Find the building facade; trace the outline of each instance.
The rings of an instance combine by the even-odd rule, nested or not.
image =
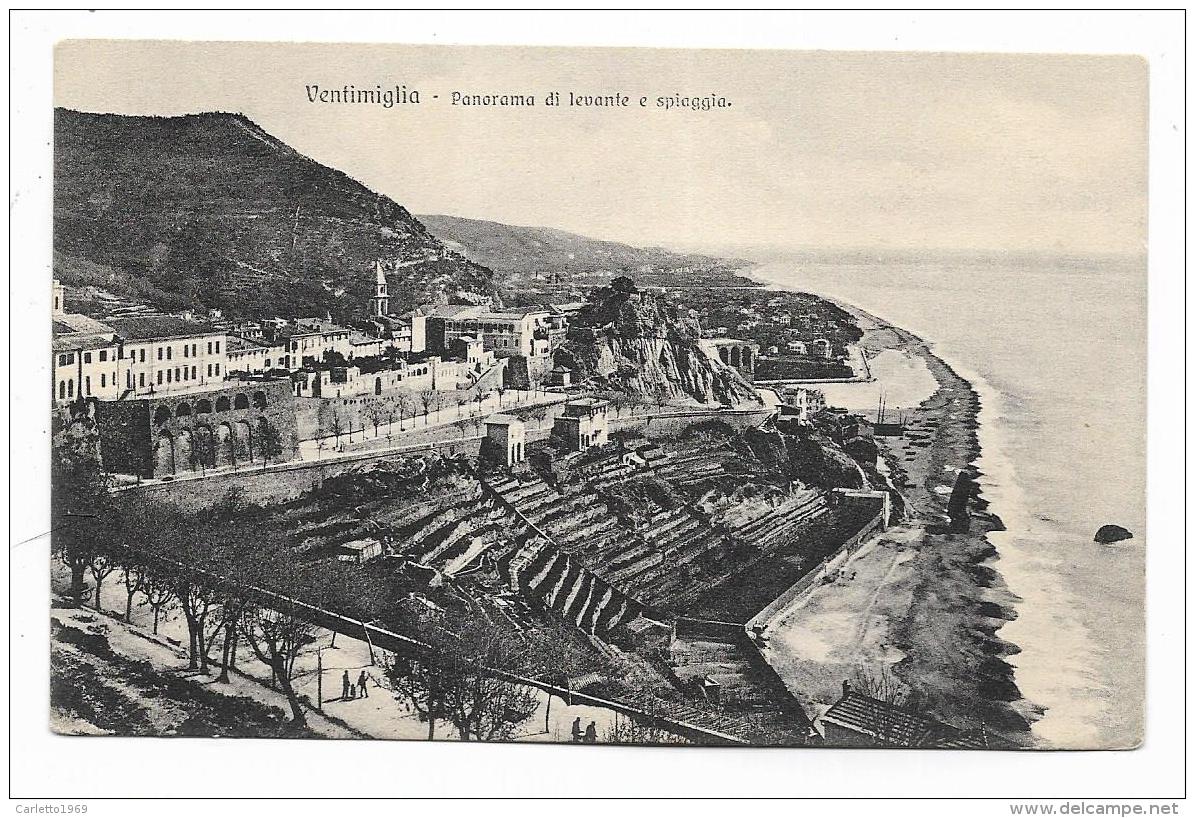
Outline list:
[[[592,447],[604,445],[608,440],[608,401],[592,398],[583,398],[566,403],[562,414],[555,419],[553,433],[565,446],[570,451],[583,451]]]

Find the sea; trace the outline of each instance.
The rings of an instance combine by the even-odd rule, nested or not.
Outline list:
[[[1144,726],[1145,666],[1145,474],[1146,270],[1144,258],[1004,257],[854,254],[834,255],[769,255],[746,274],[780,288],[814,292],[847,302],[923,337],[938,356],[971,382],[981,397],[980,429],[982,493],[1008,530],[989,535],[999,555],[994,564],[1015,596],[1017,617],[998,634],[1022,649],[1011,659],[1022,694],[1044,712],[1032,729],[1038,746],[1050,748],[1123,748],[1141,743]],[[1094,543],[1095,530],[1109,522],[1131,530],[1135,537],[1112,546]]]

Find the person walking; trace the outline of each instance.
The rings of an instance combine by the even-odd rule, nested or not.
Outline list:
[[[362,670],[358,678],[357,686],[363,698],[368,698],[367,677],[365,670]]]
[[[349,699],[357,699],[357,688],[355,684],[350,684],[350,690]]]
[[[350,686],[351,683],[348,671],[345,670],[342,677],[342,700],[346,700],[349,698]]]
[[[582,742],[583,734],[581,726],[581,720],[579,716],[575,718],[571,728],[572,737],[572,741],[576,743]]]
[[[596,743],[597,739],[596,728],[596,721],[591,721],[585,730],[584,737],[585,743]]]

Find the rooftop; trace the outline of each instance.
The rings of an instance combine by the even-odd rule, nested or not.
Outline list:
[[[850,690],[821,717],[822,723],[829,723],[860,734],[872,737],[879,743],[893,746],[912,747],[936,746],[943,741],[955,737],[960,733],[957,729],[923,714],[906,710],[896,705]]]
[[[496,425],[507,426],[525,423],[521,419],[513,415],[507,414],[495,414],[485,419],[486,425]]]
[[[138,316],[132,317],[111,319],[109,323],[116,334],[127,340],[144,340],[181,338],[216,334],[220,333],[213,325],[207,322],[189,320],[175,316]]]
[[[114,332],[112,327],[89,316],[76,313],[64,313],[53,316],[53,332],[54,336],[71,333],[91,333],[95,334],[106,333],[110,334]]]

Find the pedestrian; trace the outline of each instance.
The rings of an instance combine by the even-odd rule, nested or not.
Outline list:
[[[349,699],[357,699],[357,686],[354,684],[350,684],[350,692]]]
[[[591,721],[585,730],[584,737],[585,743],[596,743],[597,739],[596,728],[596,721]]]
[[[366,672],[362,670],[358,679],[357,686],[363,698],[368,698],[367,677]]]
[[[349,671],[345,670],[342,677],[342,700],[349,699],[350,683]]]
[[[572,724],[571,730],[573,742],[581,742],[583,737],[580,717],[578,716]]]

